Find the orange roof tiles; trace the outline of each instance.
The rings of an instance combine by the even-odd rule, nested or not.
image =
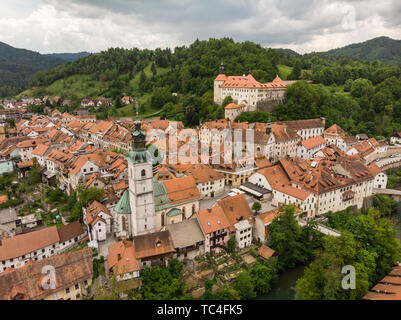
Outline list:
[[[240,109],[245,107],[245,104],[239,104],[239,105],[235,103],[231,103],[229,104],[224,108],[227,109]]]
[[[132,241],[123,240],[118,242],[114,243],[108,247],[108,253],[107,262],[109,270],[113,270],[113,273],[117,274],[121,274],[133,272],[140,270],[140,266],[136,256],[135,248]]]
[[[285,185],[284,187],[280,185],[278,185],[274,188],[278,191],[303,201],[307,199],[310,194],[309,192],[293,187],[290,185]]]
[[[253,215],[248,203],[246,199],[244,194],[240,194],[235,196],[229,197],[218,201],[218,206],[221,207],[231,226],[233,226],[242,220],[246,220],[250,221],[253,219]]]
[[[221,77],[216,78],[216,80],[221,80],[225,81],[219,87],[226,88],[253,88],[257,89],[268,88],[286,88],[287,86],[285,82],[281,80],[278,76],[271,82],[267,83],[261,83],[254,79],[254,78],[250,73],[249,75],[239,76],[229,76],[225,78]]]
[[[193,177],[194,178],[196,183],[202,183],[219,180],[224,179],[224,174],[220,173],[206,165],[200,164],[196,164],[198,165],[193,165],[188,168],[188,169],[184,170],[184,173]]]
[[[85,221],[88,225],[95,224],[99,219],[103,221],[105,221],[101,218],[97,216],[102,212],[108,215],[111,215],[110,211],[102,204],[99,201],[95,200],[86,208],[86,217]]]
[[[0,261],[3,261],[22,256],[40,249],[44,248],[49,245],[56,244],[59,240],[59,236],[56,225],[54,226],[23,234],[22,234],[9,238],[3,239],[0,248]]]
[[[0,300],[11,300],[15,299],[32,300],[41,300],[58,292],[62,291],[86,280],[91,280],[93,275],[92,250],[89,248],[84,249],[54,256],[33,262],[31,261],[21,268],[11,269],[0,274]],[[43,268],[47,265],[55,266],[56,272],[55,289],[43,290],[41,283],[43,279]]]
[[[267,246],[266,245],[262,245],[259,249],[258,251],[259,255],[266,259],[270,259],[275,253],[275,251]]]
[[[219,74],[215,79],[215,81],[225,81],[227,78],[227,76],[223,74]]]
[[[300,137],[295,130],[287,127],[288,126],[275,124],[273,123],[271,128],[272,132],[273,133],[276,140],[280,142],[283,141],[287,141],[291,140],[300,139]]]
[[[20,169],[31,167],[34,165],[33,160],[29,160],[24,162],[19,162],[17,163],[17,167]]]
[[[326,144],[326,140],[321,136],[314,136],[316,137],[312,137],[306,140],[301,141],[301,144],[308,150],[310,150],[319,146],[324,145]]]
[[[127,181],[123,180],[120,181],[120,182],[113,184],[112,185],[113,190],[116,191],[124,190],[128,188],[129,186]]]
[[[259,170],[257,172],[265,176],[267,180],[272,187],[276,187],[278,185],[286,185],[290,183],[290,181],[287,175],[280,165],[277,165],[270,167]]]
[[[0,195],[0,204],[4,203],[8,201],[8,196],[6,195]]]
[[[139,259],[149,258],[154,256],[158,256],[172,253],[175,251],[169,231],[161,231],[159,232],[150,233],[143,235],[135,236],[133,239],[134,244],[136,253],[136,258]]]
[[[230,223],[225,214],[223,210],[219,205],[214,207],[198,211],[197,214],[198,220],[204,234],[209,234],[219,230],[225,229],[230,227]]]
[[[346,133],[343,129],[336,124],[333,125],[324,131],[324,133],[338,135],[345,135]]]
[[[367,167],[370,173],[374,176],[375,176],[383,171],[382,170],[380,167],[378,167],[374,162],[372,163]]]
[[[401,267],[397,266],[391,270],[389,274],[385,277],[375,286],[362,298],[365,300],[401,300]]]
[[[27,139],[27,140],[20,142],[17,144],[17,148],[29,148],[34,147],[43,142],[45,141],[41,139]]]
[[[196,186],[195,179],[191,176],[186,176],[188,177],[178,178],[173,180],[169,180],[163,181],[166,190],[171,203],[175,204],[198,200],[201,198],[198,188]]]
[[[32,155],[41,156],[42,156],[46,153],[50,146],[46,144],[40,144],[32,151]]]

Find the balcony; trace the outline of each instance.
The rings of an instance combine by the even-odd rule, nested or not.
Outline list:
[[[342,200],[344,201],[348,201],[353,199],[355,195],[355,192],[351,190],[349,190],[345,191],[342,195]]]

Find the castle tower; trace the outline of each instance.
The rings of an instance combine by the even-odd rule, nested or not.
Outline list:
[[[214,83],[214,102],[221,105],[222,101],[221,93],[221,89],[220,86],[225,82],[227,78],[224,73],[224,65],[222,61],[219,70],[219,75],[215,78]]]
[[[132,150],[127,156],[128,164],[129,188],[129,202],[131,210],[131,232],[133,236],[144,234],[155,231],[155,215],[153,189],[153,172],[151,156],[146,149],[146,134],[141,128],[141,122],[138,120],[135,121],[135,129],[132,134],[133,141]]]

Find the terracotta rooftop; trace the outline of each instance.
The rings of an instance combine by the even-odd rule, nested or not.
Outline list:
[[[389,274],[385,277],[375,286],[362,298],[365,300],[401,300],[401,267],[397,266],[392,269]]]
[[[232,227],[237,223],[243,220],[247,220],[249,221],[253,220],[253,214],[251,209],[246,199],[244,194],[240,194],[235,196],[229,197],[218,201],[218,205],[221,207],[231,226]]]
[[[150,233],[143,235],[135,236],[133,239],[134,244],[136,253],[136,258],[139,259],[148,258],[150,257],[172,253],[175,251],[169,231],[162,231],[158,232]]]
[[[265,259],[270,259],[275,253],[275,251],[267,246],[266,245],[262,245],[259,249],[258,251],[259,255]]]
[[[303,201],[307,199],[310,194],[309,192],[296,188],[290,185],[285,185],[284,187],[280,185],[278,185],[274,188],[278,191],[285,194]]]
[[[188,202],[197,200],[201,198],[199,191],[196,185],[194,177],[190,176],[179,178],[176,179],[163,181],[166,190],[171,203],[175,204],[180,203]]]
[[[230,227],[230,223],[224,213],[223,209],[219,206],[214,207],[198,211],[197,214],[198,220],[204,234],[209,234],[219,230],[225,229]]]
[[[241,104],[232,103],[228,104],[225,108],[226,109],[240,109],[245,107],[245,104]]]
[[[50,146],[46,144],[40,144],[32,151],[32,155],[42,156],[46,153]]]
[[[56,226],[54,226],[23,234],[17,235],[13,237],[9,238],[3,239],[0,247],[0,261],[3,261],[19,257],[57,243],[60,239],[59,238],[59,234]]]
[[[215,170],[206,165],[200,164],[196,164],[198,165],[193,165],[188,168],[188,169],[184,171],[185,174],[193,177],[196,183],[202,183],[219,180],[224,179],[224,175],[222,173],[218,172]]]
[[[107,261],[109,270],[111,270],[116,274],[121,274],[138,271],[140,270],[140,266],[138,261],[136,257],[135,248],[132,241],[123,240],[118,242],[114,243],[108,247],[108,254]]]
[[[59,236],[59,242],[62,243],[74,238],[80,236],[85,232],[80,222],[79,221],[75,221],[63,226],[62,226],[57,229]]]
[[[87,248],[82,250],[69,252],[64,254],[57,255],[37,261],[31,261],[21,268],[13,269],[8,269],[0,275],[0,300],[12,300],[16,299],[31,300],[40,300],[55,293],[65,289],[83,281],[92,279],[93,275],[92,249]],[[55,275],[56,279],[55,284],[57,288],[44,290],[41,282],[43,278],[43,267],[48,265],[54,266],[56,271]]]
[[[335,124],[333,125],[324,131],[325,134],[342,135],[345,135],[346,133],[343,129],[336,124]]]
[[[324,145],[326,144],[326,140],[321,136],[314,136],[316,137],[312,137],[306,140],[301,141],[301,144],[308,150],[310,150],[319,146]]]
[[[215,80],[221,80],[225,81],[219,86],[225,88],[225,87],[236,88],[253,88],[257,89],[268,88],[285,88],[287,87],[286,83],[277,76],[272,82],[266,83],[261,83],[255,80],[253,76],[250,73],[249,75],[239,76],[229,76],[227,77],[223,75],[219,75]]]

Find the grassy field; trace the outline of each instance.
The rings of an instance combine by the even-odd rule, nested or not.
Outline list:
[[[120,117],[130,117],[135,118],[136,114],[135,104],[130,104],[120,108],[117,110]],[[144,118],[155,117],[162,111],[160,109],[146,108],[143,112],[139,112],[139,113],[140,118]],[[151,96],[149,93],[139,98],[139,102],[140,104],[144,104]]]
[[[287,78],[291,73],[293,68],[285,65],[277,65],[279,71],[279,75],[283,80],[287,80]]]
[[[56,81],[49,86],[42,88],[35,87],[22,92],[17,96],[18,100],[25,96],[41,96],[45,95],[54,96],[60,96],[65,99],[73,95],[80,99],[85,97],[96,98],[104,95],[108,90],[110,83],[109,81],[101,81],[90,75],[74,75],[65,79],[61,79]],[[139,71],[130,82],[128,88],[126,88],[127,94],[131,94],[138,89],[140,77]],[[162,74],[169,72],[170,68],[164,68],[156,67],[157,73]],[[152,77],[151,67],[150,63],[144,70],[147,77]]]
[[[130,82],[130,87],[135,88],[133,89],[138,89],[139,82],[140,78],[140,73],[137,73],[134,77]],[[172,69],[170,68],[163,68],[156,66],[157,73],[158,75],[162,75],[166,73]],[[150,64],[143,70],[147,78],[152,77],[151,64]]]

